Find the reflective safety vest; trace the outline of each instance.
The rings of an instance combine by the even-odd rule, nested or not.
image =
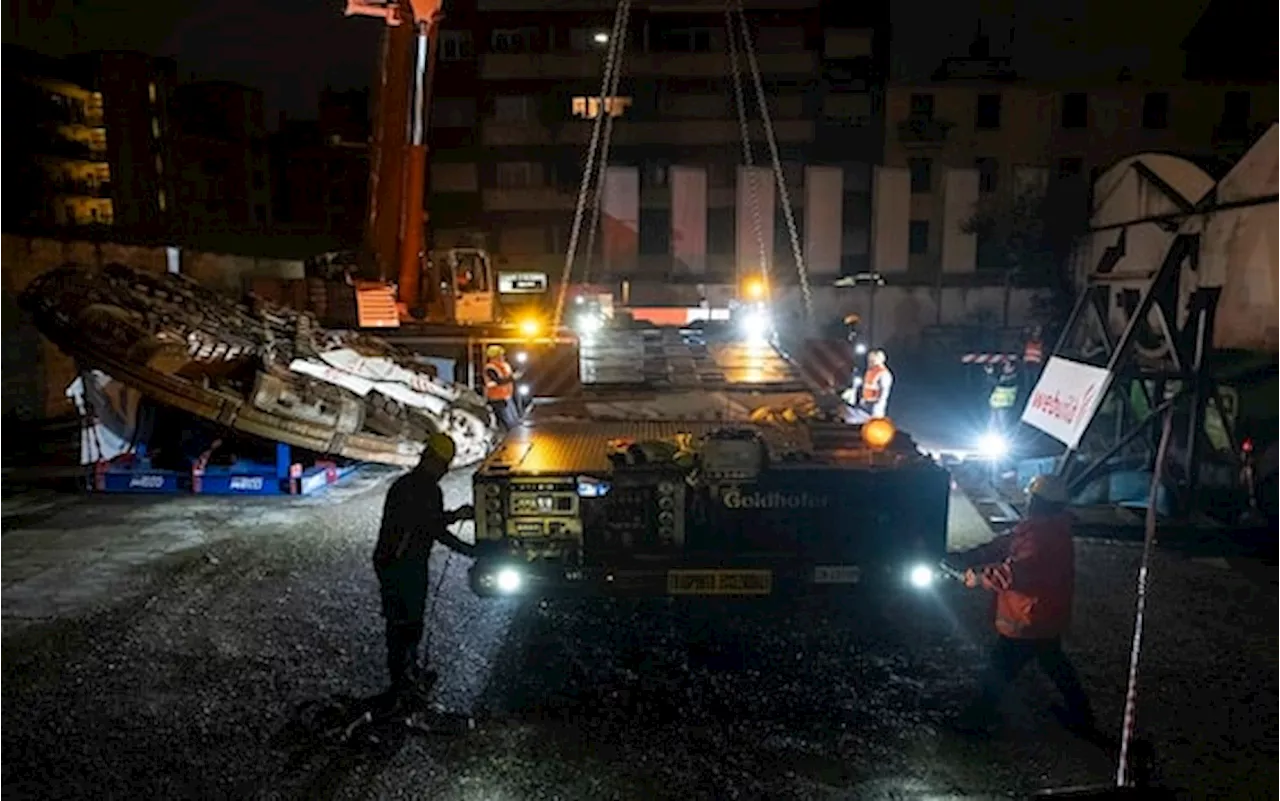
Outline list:
[[[1017,390],[1016,386],[998,385],[993,390],[989,400],[989,404],[992,409],[1003,409],[1012,407],[1016,399]]]
[[[1024,363],[1031,363],[1038,364],[1043,362],[1043,344],[1038,340],[1030,340],[1025,343],[1023,359]]]
[[[513,396],[514,390],[513,369],[503,358],[489,360],[484,366],[484,384],[486,401],[503,401],[510,400]]]
[[[869,367],[864,376],[861,393],[862,401],[867,404],[873,404],[879,401],[882,395],[881,379],[888,374],[888,369],[882,365]]]

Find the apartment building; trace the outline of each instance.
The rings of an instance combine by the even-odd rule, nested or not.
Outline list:
[[[320,96],[318,119],[305,121],[282,119],[278,132],[271,136],[271,161],[274,204],[274,224],[298,234],[309,233],[322,234],[333,247],[353,248],[359,245],[365,216],[369,174],[369,92],[360,90],[342,91],[325,90]]]
[[[229,81],[198,81],[181,85],[175,92],[173,102],[175,125],[174,145],[180,170],[177,201],[181,206],[180,231],[187,236],[234,234],[263,231],[271,225],[272,195],[262,91]]]
[[[12,171],[4,212],[5,229],[47,232],[69,229],[102,229],[125,230],[146,235],[163,232],[169,227],[173,195],[173,159],[168,104],[175,82],[173,62],[132,52],[98,52],[65,59],[49,59],[23,49],[5,46],[6,113],[3,125],[7,161]]]
[[[964,229],[976,203],[992,196],[1009,201],[1026,193],[1050,194],[1084,213],[1093,176],[1122,158],[1145,152],[1165,152],[1191,158],[1213,172],[1232,162],[1276,117],[1275,88],[1182,81],[1176,84],[1127,81],[1104,85],[1053,86],[981,75],[910,85],[892,85],[887,89],[884,169],[877,170],[876,270],[887,273],[972,272],[997,263],[980,257],[981,243]]]
[[[635,3],[629,23],[618,94],[601,104],[598,97],[615,2],[575,2],[570,10],[538,10],[541,4],[518,0],[478,0],[468,9],[455,2],[442,32],[431,122],[430,214],[435,248],[480,240],[506,263],[558,273],[567,249],[580,180],[594,121],[601,113],[613,116],[611,145],[591,263],[593,274],[692,281],[731,281],[740,268],[756,269],[761,261],[750,189],[753,183],[767,259],[791,269],[790,239],[769,167],[771,163],[744,55],[741,62],[755,172],[745,170],[722,2]],[[813,273],[832,276],[864,269],[868,263],[871,167],[880,160],[884,32],[878,12],[809,0],[762,0],[745,5],[800,239]]]

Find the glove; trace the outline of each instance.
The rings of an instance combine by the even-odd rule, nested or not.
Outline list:
[[[969,588],[978,588],[981,584],[981,575],[975,570],[971,568],[965,571],[963,576],[964,585]]]

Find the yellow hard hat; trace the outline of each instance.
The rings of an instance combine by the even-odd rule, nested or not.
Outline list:
[[[1065,504],[1068,500],[1065,482],[1056,475],[1048,474],[1044,474],[1034,477],[1027,486],[1027,493],[1030,497],[1037,498],[1049,503]]]
[[[424,454],[431,454],[437,457],[446,465],[452,462],[456,453],[456,446],[452,438],[443,433],[435,432],[428,437]]]
[[[505,350],[501,345],[491,344],[486,349],[486,354],[488,358],[496,358],[505,354]]]

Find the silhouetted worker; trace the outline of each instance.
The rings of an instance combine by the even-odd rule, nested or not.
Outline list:
[[[998,636],[981,679],[978,698],[956,721],[957,728],[970,732],[984,732],[996,721],[998,704],[1007,687],[1030,659],[1035,658],[1060,691],[1067,706],[1055,711],[1064,724],[1079,734],[1095,733],[1093,710],[1074,666],[1063,651],[1061,639],[1070,625],[1074,592],[1074,548],[1071,517],[1066,511],[1067,494],[1063,482],[1054,475],[1036,476],[1029,486],[1028,517],[1008,533],[961,556],[970,567],[964,574],[966,586],[995,592],[995,626]]]
[[[446,474],[455,454],[455,443],[447,435],[436,433],[431,435],[418,465],[393,483],[387,494],[373,563],[380,583],[382,606],[386,624],[387,665],[393,694],[399,696],[429,675],[419,663],[418,651],[424,630],[424,619],[428,589],[428,563],[433,544],[438,541],[460,554],[470,556],[475,548],[448,531],[447,526],[462,520],[473,519],[474,511],[470,504],[446,513],[439,481]]]

